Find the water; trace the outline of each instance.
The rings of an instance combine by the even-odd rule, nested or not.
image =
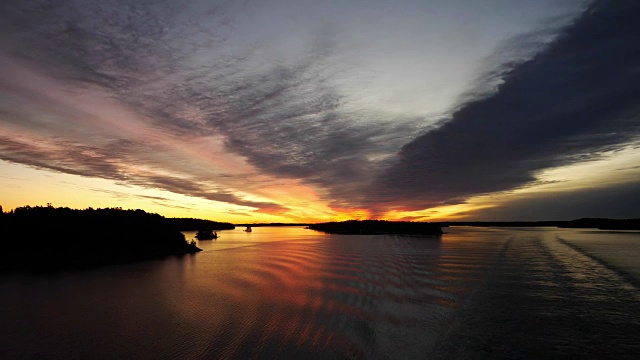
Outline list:
[[[221,238],[198,243],[205,251],[186,257],[45,276],[2,276],[0,284],[0,358],[95,359],[189,359],[248,358],[265,359],[298,358],[310,359],[541,358],[637,358],[640,353],[640,290],[639,283],[640,233],[547,228],[527,229],[459,228],[451,228],[440,238],[328,235],[300,228],[255,228],[251,234],[238,230],[219,232]]]

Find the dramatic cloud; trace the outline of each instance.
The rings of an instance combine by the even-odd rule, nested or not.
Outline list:
[[[638,28],[634,21],[639,6],[632,2],[594,2],[585,9],[583,0],[505,0],[470,3],[466,0],[389,2],[373,0],[365,4],[355,1],[186,1],[155,0],[19,1],[0,1],[0,159],[59,172],[98,178],[252,208],[224,209],[235,214],[266,213],[296,219],[343,214],[383,215],[390,210],[413,210],[463,202],[476,195],[509,190],[538,183],[539,171],[586,160],[638,140]]]
[[[493,94],[486,95],[461,105],[442,126],[419,137],[403,147],[396,162],[378,180],[376,191],[382,196],[370,200],[383,208],[391,206],[420,209],[448,202],[456,202],[471,196],[518,188],[534,182],[538,171],[595,158],[600,152],[614,150],[637,140],[640,133],[640,31],[637,20],[640,15],[640,3],[633,1],[596,1],[574,23],[566,27],[550,45],[527,61],[502,67],[493,83],[500,83]]]

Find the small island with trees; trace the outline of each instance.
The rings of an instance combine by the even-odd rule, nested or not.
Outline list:
[[[26,272],[45,273],[66,270],[83,269],[106,265],[163,258],[169,256],[192,254],[201,251],[194,242],[188,242],[180,231],[180,227],[185,224],[184,220],[168,219],[158,214],[148,213],[143,210],[122,210],[121,208],[87,209],[81,210],[62,207],[56,208],[48,204],[47,206],[19,207],[8,212],[0,212],[0,237],[2,244],[0,255],[0,272]]]

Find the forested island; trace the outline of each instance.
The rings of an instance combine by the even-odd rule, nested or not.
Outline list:
[[[313,230],[336,234],[358,234],[367,235],[390,234],[417,235],[439,235],[443,234],[440,224],[421,222],[394,221],[376,220],[349,220],[341,222],[329,222],[314,224],[310,224],[308,227]]]
[[[0,212],[0,232],[2,247],[0,255],[0,272],[51,272],[63,270],[82,269],[106,265],[161,258],[169,256],[191,254],[202,250],[193,243],[187,242],[184,236],[173,222],[158,214],[148,213],[143,210],[123,210],[119,208],[85,209],[56,208],[49,205],[45,207],[38,206],[34,207],[26,206],[17,208],[9,212]]]

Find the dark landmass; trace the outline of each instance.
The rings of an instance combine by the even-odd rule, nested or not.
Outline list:
[[[440,224],[421,222],[407,222],[395,221],[373,220],[351,220],[342,222],[330,222],[315,224],[310,224],[308,228],[318,231],[335,234],[361,234],[365,235],[388,234],[419,235],[439,235],[443,234]]]
[[[158,214],[148,213],[142,210],[123,210],[118,208],[77,210],[68,208],[40,207],[25,206],[0,215],[0,272],[28,272],[43,273],[90,268],[99,266],[137,261],[156,259],[174,255],[183,255],[202,251],[193,243],[187,242],[183,234],[175,228],[174,224]]]
[[[617,219],[595,218],[584,218],[568,221],[509,221],[503,222],[497,221],[485,222],[481,221],[463,222],[441,222],[437,223],[372,220],[352,220],[341,222],[331,222],[306,225],[311,229],[328,233],[341,234],[399,234],[422,235],[436,235],[443,234],[441,227],[456,226],[497,227],[547,227],[570,228],[589,228],[607,230],[640,230],[640,219]],[[289,226],[306,224],[286,224],[270,225],[264,224],[261,226]]]
[[[328,233],[347,234],[433,234],[434,228],[439,228],[451,226],[500,227],[547,227],[570,228],[589,228],[607,230],[640,230],[640,219],[618,219],[596,218],[584,218],[568,221],[474,221],[440,222],[425,223],[421,222],[403,222],[376,220],[351,220],[343,222],[309,223],[272,223],[236,224],[236,226],[267,227],[290,226],[305,226],[311,229]],[[428,224],[427,226],[418,224]],[[424,230],[420,226],[425,226]]]
[[[605,230],[640,230],[640,218],[632,219],[618,219],[596,218],[583,218],[570,221],[560,225],[558,227],[571,228],[595,228]]]
[[[570,228],[589,228],[607,230],[640,230],[640,219],[619,219],[597,218],[582,218],[569,221],[522,221],[500,222],[446,222],[438,223],[444,227],[449,226],[466,226],[489,227],[547,227]]]
[[[236,228],[233,224],[226,222],[218,222],[207,220],[191,218],[167,218],[167,221],[173,225],[176,229],[181,231],[206,230],[232,230]]]

